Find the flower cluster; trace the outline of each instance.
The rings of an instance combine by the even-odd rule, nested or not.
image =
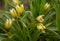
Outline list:
[[[42,22],[44,21],[43,16],[45,15],[41,15],[37,17],[37,21],[39,22],[37,25],[37,29],[39,30],[43,30],[42,31],[44,34],[45,32],[46,27],[44,26]]]
[[[14,8],[10,9],[11,16],[14,18],[17,18],[18,15],[22,15],[23,11],[24,11],[24,7],[23,4],[20,4],[19,0],[13,0],[13,2],[15,5],[15,10]]]
[[[10,19],[10,18],[6,20],[5,27],[5,29],[9,30],[12,25],[12,21],[16,19],[20,14],[21,16],[24,10],[24,8],[23,4],[20,4],[19,0],[13,0],[14,5],[15,3],[15,8],[10,9],[10,14],[13,18],[14,19]]]
[[[46,27],[44,26],[42,22],[44,22],[43,16],[45,15],[41,15],[37,17],[37,19],[39,23],[37,24],[37,28],[38,30],[42,30],[43,33],[45,33],[45,31]],[[50,4],[46,3],[44,6],[44,10],[49,10],[50,6]]]

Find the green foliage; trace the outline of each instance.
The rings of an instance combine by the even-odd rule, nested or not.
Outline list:
[[[11,16],[9,11],[3,10],[0,10],[0,30],[1,28],[0,37],[1,37],[0,40],[3,41],[60,41],[60,31],[57,29],[60,29],[60,24],[59,26],[60,22],[60,18],[59,17],[60,13],[59,15],[60,11],[59,13],[60,9],[58,1],[54,0],[27,0],[29,3],[29,7],[30,5],[29,11],[27,11],[25,10],[22,16],[18,16],[18,20],[17,18],[14,22],[13,20],[13,23],[10,29],[8,30],[5,29],[5,25],[6,19],[7,19],[11,18],[12,20],[12,16]],[[44,21],[43,24],[45,25],[46,29],[45,28],[45,33],[43,33],[39,30],[37,28],[37,23],[39,23],[36,19],[37,15],[38,17],[40,15],[44,15],[43,19],[44,17]],[[50,9],[45,11],[44,9],[44,5],[48,2],[51,6]],[[13,7],[14,9],[14,4],[11,4],[13,3],[9,0],[4,1],[8,3],[5,4],[7,5],[7,4],[12,7],[9,8]],[[8,10],[8,8],[4,8],[7,9]],[[11,3],[10,4],[10,2],[11,2]],[[56,25],[57,25],[57,26],[56,27]]]

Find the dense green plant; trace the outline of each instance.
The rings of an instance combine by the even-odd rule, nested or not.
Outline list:
[[[17,10],[17,13],[16,14],[18,14],[17,16],[14,16],[14,14],[11,15],[11,13],[9,11],[6,11],[10,9],[5,8],[6,10],[0,10],[0,29],[1,29],[0,36],[1,38],[0,39],[1,41],[60,41],[60,33],[59,33],[60,25],[59,24],[60,24],[60,19],[59,16],[60,14],[59,14],[60,12],[59,11],[60,11],[60,7],[59,6],[60,6],[60,4],[58,3],[58,0],[27,0],[29,6],[28,10],[24,10],[24,7],[23,10],[20,11],[16,9],[16,7],[15,4],[12,4],[13,2],[9,0],[6,0],[6,4],[8,6],[7,4],[9,4],[9,6],[11,6],[11,8],[14,8],[15,10]],[[44,24],[43,27],[45,27],[45,29],[44,28],[40,30],[40,28],[37,29],[37,25],[38,25],[38,23],[41,23]],[[39,20],[36,19],[38,16],[44,15],[42,19],[45,20],[42,22],[41,21],[39,22]],[[9,22],[12,22],[12,24],[11,25],[7,24],[7,26],[5,26],[6,20],[10,20]],[[19,0],[20,4],[18,3],[18,5],[22,4],[23,3],[23,0]],[[44,7],[47,2],[49,6],[48,6],[48,8],[47,7]],[[20,13],[21,12],[23,11],[23,13]],[[19,11],[19,14],[18,14],[18,11]],[[13,12],[15,12],[14,10]],[[10,21],[13,20],[13,21]],[[44,31],[44,32],[41,32]],[[10,20],[10,19],[12,19]],[[56,26],[56,25],[58,25]],[[11,3],[10,2],[11,2]],[[47,8],[47,9],[46,8]],[[39,19],[39,18],[38,18]],[[10,27],[11,26],[11,27]],[[40,26],[39,26],[40,27]]]

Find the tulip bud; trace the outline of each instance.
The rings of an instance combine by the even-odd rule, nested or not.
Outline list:
[[[7,19],[5,25],[5,29],[8,30],[9,30],[12,25],[12,20],[11,19]]]
[[[13,0],[13,1],[15,5],[19,5],[20,4],[19,0]]]
[[[44,7],[44,10],[49,10],[50,6],[50,4],[46,3]]]
[[[16,6],[16,10],[19,16],[20,15],[23,13],[24,9],[23,5],[19,6],[19,5]]]
[[[37,17],[37,19],[39,22],[43,22],[44,20],[42,17],[45,15],[41,15]]]
[[[17,14],[14,8],[13,7],[10,11],[11,15],[13,18],[17,18]]]

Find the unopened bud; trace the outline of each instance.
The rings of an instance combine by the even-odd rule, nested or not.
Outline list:
[[[14,8],[13,7],[10,11],[11,15],[13,18],[17,18],[17,14]]]
[[[19,5],[20,4],[19,0],[13,0],[13,1],[15,5]]]
[[[16,6],[16,10],[19,16],[20,15],[23,13],[24,9],[23,5],[19,6],[19,5]]]
[[[50,6],[50,4],[46,3],[44,7],[44,10],[49,10]]]
[[[11,19],[7,19],[5,23],[5,29],[8,30],[11,28],[12,24],[12,20]]]

